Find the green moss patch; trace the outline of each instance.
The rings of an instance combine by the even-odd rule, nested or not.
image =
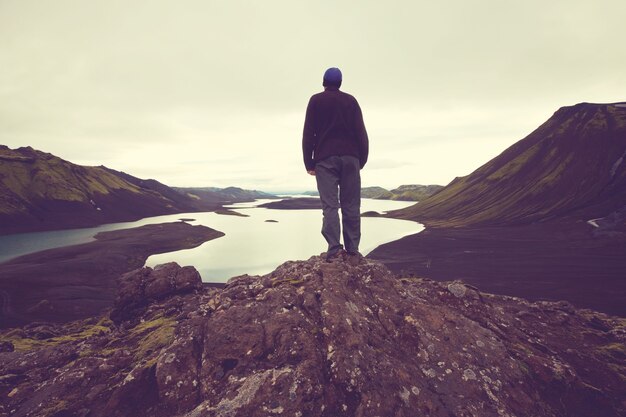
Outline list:
[[[74,322],[67,325],[69,330],[67,334],[56,336],[46,339],[41,340],[33,338],[27,336],[23,330],[19,329],[14,329],[3,334],[0,334],[0,341],[7,341],[12,343],[16,351],[26,351],[50,346],[54,346],[65,343],[89,338],[104,333],[112,332],[110,326],[112,323],[106,316],[94,324],[92,319]]]
[[[284,283],[296,286],[304,283],[304,281],[300,279],[296,278],[286,278],[284,279],[273,280],[272,283],[272,287],[276,287]]]
[[[153,320],[140,323],[130,332],[135,335],[141,335],[136,347],[134,356],[136,360],[142,359],[168,345],[173,341],[175,332],[176,322],[174,319],[160,317]]]
[[[135,356],[135,359],[141,359],[153,353],[170,344],[174,338],[174,326],[165,326],[150,333],[140,340]]]
[[[605,354],[611,356],[616,359],[621,361],[626,360],[626,345],[622,343],[612,343],[600,347],[599,350]]]

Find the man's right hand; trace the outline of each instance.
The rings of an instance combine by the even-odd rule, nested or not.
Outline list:
[[[307,170],[307,173],[310,175],[314,176],[316,175],[315,170]]]

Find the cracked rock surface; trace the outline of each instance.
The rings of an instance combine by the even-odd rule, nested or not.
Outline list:
[[[222,290],[201,287],[200,276],[191,268],[170,264],[153,269],[143,268],[122,277],[116,307],[107,315],[61,325],[37,323],[0,332],[0,416],[153,416],[157,417],[358,416],[622,416],[626,414],[626,320],[554,302],[531,303],[518,298],[485,294],[460,282],[441,283],[419,278],[397,278],[378,262],[363,259],[356,267],[344,262],[328,263],[318,256],[305,261],[287,262],[268,275],[234,277]]]

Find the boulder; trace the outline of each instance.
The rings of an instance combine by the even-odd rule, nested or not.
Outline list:
[[[122,275],[118,281],[118,289],[114,307],[110,315],[111,319],[116,322],[120,322],[132,316],[155,300],[159,300],[174,294],[184,294],[202,288],[202,280],[196,269],[190,266],[181,267],[175,262],[165,263],[154,268],[144,267]]]

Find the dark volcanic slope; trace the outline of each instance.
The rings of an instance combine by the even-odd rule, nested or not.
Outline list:
[[[144,217],[189,211],[197,211],[201,208],[196,200],[178,193],[168,187],[153,180],[143,180],[103,167],[88,167],[76,165],[48,153],[40,152],[29,147],[12,150],[5,146],[0,146],[0,234],[82,227],[111,222],[135,220]]]
[[[100,233],[96,237],[96,241],[84,244],[48,250],[23,256],[0,264],[0,327],[20,325],[33,321],[68,321],[95,315],[112,304],[116,287],[115,280],[120,274],[142,266],[149,255],[196,247],[206,241],[222,236],[221,232],[202,226],[194,226],[182,222],[142,226],[137,228]]]
[[[565,229],[561,224],[542,223],[525,226],[442,228],[427,228],[421,232],[378,247],[367,256],[383,262],[387,267],[399,274],[409,274],[443,281],[459,279],[492,293],[520,296],[532,300],[566,300],[578,307],[590,308],[607,313],[626,317],[626,234],[622,233],[594,236],[592,228],[584,223],[569,224]]]
[[[422,221],[431,226],[457,226],[525,223],[560,218],[565,216],[585,220],[606,216],[626,205],[626,104],[594,104],[582,103],[574,106],[561,108],[547,121],[532,133],[468,176],[456,179],[441,191],[417,205],[395,212],[394,216]]]
[[[0,413],[14,417],[40,416],[141,417],[412,417],[419,416],[442,417],[616,417],[626,415],[625,321],[587,310],[576,310],[566,303],[529,303],[524,300],[487,294],[459,283],[440,283],[414,278],[396,279],[382,264],[368,261],[356,267],[341,263],[327,263],[316,256],[305,262],[287,262],[266,277],[234,277],[222,291],[202,289],[197,271],[172,264],[127,274],[121,281],[120,293],[112,314],[61,326],[37,325],[0,333],[0,347],[16,351],[0,353]]]
[[[409,208],[392,212],[392,216],[420,221],[428,226],[424,232],[382,245],[367,256],[383,262],[392,270],[440,280],[461,279],[491,292],[528,297],[532,299],[568,300],[581,307],[589,307],[614,314],[626,315],[626,149],[626,105],[601,105],[584,103],[560,109],[538,129],[468,176],[457,179],[435,195]],[[595,226],[585,222],[595,218]]]

